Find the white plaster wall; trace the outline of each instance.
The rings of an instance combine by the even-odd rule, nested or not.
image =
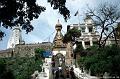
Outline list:
[[[89,33],[89,31],[87,25],[86,25],[85,29],[85,33]]]
[[[45,63],[49,63],[50,64],[52,60],[51,58],[45,58]]]
[[[83,42],[82,40],[82,45],[84,49],[86,49],[85,44],[84,40]]]
[[[90,39],[90,46],[93,46],[93,42],[92,37],[88,38]]]

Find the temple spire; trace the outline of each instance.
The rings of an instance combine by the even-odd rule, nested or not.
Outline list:
[[[55,26],[56,31],[56,35],[55,35],[53,43],[54,43],[54,46],[62,46],[63,45],[62,40],[63,40],[63,36],[61,32],[62,28],[62,26],[59,21],[59,18],[58,21],[56,25]]]
[[[59,23],[59,18],[58,20],[58,25]]]

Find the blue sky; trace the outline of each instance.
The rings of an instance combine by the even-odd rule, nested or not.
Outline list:
[[[59,18],[61,24],[63,25],[62,33],[64,34],[66,31],[68,23],[69,24],[78,23],[79,21],[78,22],[78,17],[73,15],[75,14],[75,13],[79,8],[79,13],[80,15],[79,20],[82,21],[82,19],[83,19],[86,12],[86,6],[88,5],[93,8],[94,7],[95,7],[101,3],[102,2],[120,3],[120,0],[66,0],[66,5],[70,11],[71,17],[67,22],[65,22],[63,16],[58,13],[58,10],[54,10],[52,9],[50,4],[46,2],[48,1],[46,0],[37,0],[37,2],[38,4],[46,7],[46,11],[41,13],[38,19],[36,19],[32,21],[32,25],[34,26],[34,30],[28,34],[25,33],[25,31],[22,31],[22,36],[23,40],[27,43],[36,43],[44,41],[48,41],[50,37],[50,39],[51,43],[53,39],[55,34],[55,30],[55,26]],[[10,29],[6,29],[2,27],[0,27],[0,29],[2,29],[6,34],[6,36],[2,39],[4,40],[0,41],[0,50],[6,49],[8,40],[10,36],[11,32],[11,30]],[[51,33],[53,33],[54,31],[54,34]]]

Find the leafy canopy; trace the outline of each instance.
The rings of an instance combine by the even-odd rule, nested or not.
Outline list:
[[[24,57],[22,58],[18,57],[16,58],[8,58],[0,59],[0,71],[1,75],[0,73],[0,79],[30,79],[32,74],[37,70],[41,72],[42,69],[40,65],[42,65],[42,61],[40,60],[35,60],[35,58],[34,57],[28,58],[29,57]],[[3,61],[2,63],[1,65],[1,61]]]
[[[30,32],[35,28],[31,25],[31,21],[38,18],[42,11],[43,13],[46,9],[45,7],[41,6],[36,3],[36,0],[0,0],[0,26],[2,26],[6,28],[6,30],[9,26],[11,28],[15,26],[22,26],[22,29],[27,31],[26,32],[26,33]],[[67,0],[49,0],[47,1],[51,4],[51,8],[53,6],[54,11],[56,9],[58,9],[60,14],[63,15],[63,16],[66,22],[67,20],[70,16],[70,12],[66,7],[65,5],[66,1]],[[3,33],[0,29],[0,38],[3,38],[4,36],[4,31]]]
[[[53,9],[58,9],[60,14],[63,15],[63,16],[66,22],[68,18],[69,20],[70,16],[70,12],[65,5],[66,1],[67,0],[48,0],[48,3],[49,1],[52,7],[53,5]]]
[[[35,51],[35,55],[36,59],[45,58],[43,57],[43,53],[45,50],[40,48],[36,48]]]
[[[87,54],[86,56],[82,56],[78,61],[80,67],[84,67],[88,72],[90,68],[90,70],[92,75],[96,75],[98,76],[102,75],[106,72],[107,72],[111,75],[109,76],[117,76],[115,77],[119,76],[120,78],[120,72],[119,74],[120,68],[120,64],[119,66],[120,60],[120,47],[119,47],[115,45],[110,45],[112,46],[105,46],[105,48],[98,48],[97,46],[95,50],[95,48],[93,49],[88,50],[93,52],[95,52],[91,54],[93,55],[89,54],[91,55]]]
[[[78,37],[82,36],[81,35],[81,31],[76,28],[71,28],[73,29],[69,29],[65,35],[64,34],[63,42],[66,43],[70,41],[75,42],[75,38]]]

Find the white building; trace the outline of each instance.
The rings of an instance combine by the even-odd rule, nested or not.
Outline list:
[[[80,30],[81,30],[81,36],[78,38],[76,38],[76,42],[77,41],[82,44],[83,48],[85,49],[91,46],[93,46],[93,44],[97,43],[97,42],[99,38],[99,34],[96,30],[94,22],[90,15],[86,15],[86,18],[84,19],[84,23],[80,24],[73,24],[69,26],[69,29],[76,28]]]
[[[8,41],[7,49],[10,48],[15,48],[15,45],[20,44],[22,43],[22,39],[20,26],[17,26],[13,27],[11,35]]]

